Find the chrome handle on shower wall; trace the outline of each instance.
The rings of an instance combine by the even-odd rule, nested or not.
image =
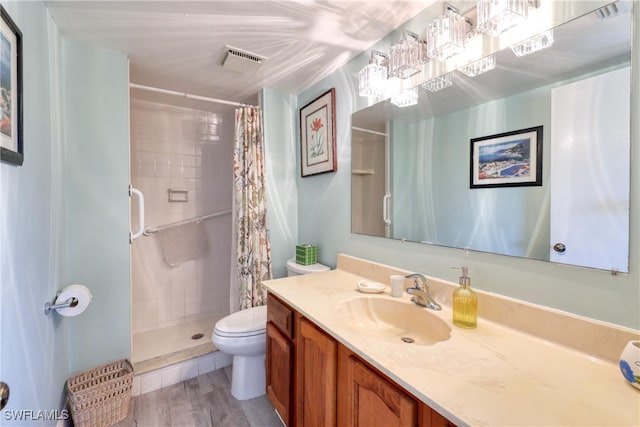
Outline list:
[[[389,215],[389,202],[391,198],[391,196],[388,192],[383,198],[383,219],[384,223],[388,226],[391,225],[391,221]]]
[[[129,196],[135,196],[138,200],[138,229],[135,233],[130,231],[129,235],[129,239],[130,243],[134,240],[142,236],[144,232],[145,226],[144,197],[141,191],[130,186],[129,187]]]

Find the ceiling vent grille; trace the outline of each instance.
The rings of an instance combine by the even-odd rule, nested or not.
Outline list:
[[[267,58],[257,54],[240,49],[229,46],[225,46],[224,56],[222,62],[222,67],[236,72],[245,73],[255,72],[264,62]]]
[[[620,14],[626,12],[625,5],[619,2],[615,2],[609,4],[594,11],[597,17],[602,20],[619,15]]]

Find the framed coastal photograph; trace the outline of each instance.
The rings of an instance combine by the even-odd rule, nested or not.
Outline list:
[[[20,31],[4,8],[0,6],[1,21],[0,30],[0,133],[0,161],[22,166],[23,160],[23,136],[22,81],[22,35]]]
[[[335,90],[333,87],[300,109],[301,176],[305,177],[324,173],[337,171],[336,150],[335,97]]]
[[[508,187],[525,186],[542,186],[542,163],[543,125],[530,128],[483,137],[471,139],[470,172],[470,188]]]

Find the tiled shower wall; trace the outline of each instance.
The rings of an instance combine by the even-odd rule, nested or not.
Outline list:
[[[145,199],[145,227],[155,227],[216,212],[230,211],[232,203],[232,158],[234,119],[232,109],[201,111],[146,101],[131,99],[131,181],[133,186],[143,192]],[[143,236],[132,243],[132,334],[198,319],[229,314],[229,284],[232,222],[230,213],[202,221],[210,249],[197,258],[170,267],[165,260],[158,235]],[[188,190],[188,202],[169,202],[168,189]],[[132,228],[137,226],[138,205],[132,198]]]

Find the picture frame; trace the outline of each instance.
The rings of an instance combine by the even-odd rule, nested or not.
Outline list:
[[[514,187],[525,186],[542,186],[543,125],[524,129],[471,139],[470,144],[470,188]]]
[[[335,88],[331,88],[300,109],[300,139],[301,161],[301,176],[305,177],[337,171],[335,107]]]
[[[0,42],[1,46],[0,65],[1,69],[0,78],[0,161],[14,165],[21,166],[24,160],[23,149],[23,92],[22,33],[4,8],[0,5],[1,22],[0,27]]]

